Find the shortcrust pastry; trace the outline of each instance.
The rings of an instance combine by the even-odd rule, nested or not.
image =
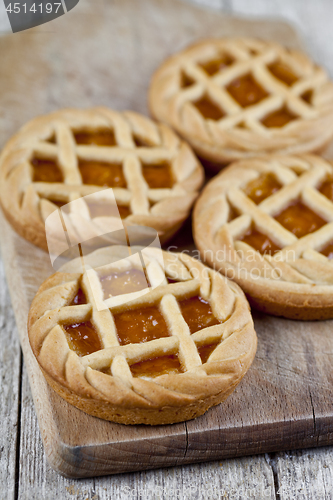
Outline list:
[[[150,111],[155,118],[169,124],[189,142],[200,157],[208,161],[210,166],[216,169],[234,160],[279,152],[285,154],[315,152],[327,145],[333,135],[333,85],[325,72],[301,52],[285,48],[274,42],[248,38],[223,38],[203,40],[185,49],[166,60],[153,75],[149,95]]]
[[[189,146],[178,138],[167,126],[155,123],[146,117],[133,112],[118,112],[105,108],[94,108],[87,110],[67,109],[36,118],[24,126],[5,146],[0,159],[0,201],[5,214],[18,234],[46,250],[45,221],[52,212],[60,208],[64,214],[63,206],[89,194],[89,203],[83,197],[80,211],[88,226],[110,227],[109,218],[122,218],[125,225],[144,225],[156,229],[162,242],[170,238],[179,228],[187,217],[203,180],[203,170]],[[75,219],[70,208],[66,222],[75,231]],[[116,208],[107,192],[106,188],[112,188],[116,204]]]
[[[235,281],[243,288],[251,304],[262,311],[295,319],[324,319],[333,317],[333,167],[329,162],[316,155],[273,156],[236,162],[225,169],[206,186],[195,207],[193,224],[194,238],[203,260]]]
[[[141,251],[141,260],[137,258],[137,248],[133,247],[129,256],[127,247],[114,246],[93,252],[85,258],[85,270],[81,269],[81,260],[77,259],[66,265],[64,269],[48,278],[40,288],[31,306],[28,325],[30,344],[48,382],[64,399],[87,413],[104,419],[127,424],[167,424],[195,418],[226,399],[240,381],[250,366],[255,354],[257,341],[248,304],[243,293],[237,285],[186,254],[175,254],[148,247]],[[137,263],[143,260],[145,265],[140,268]]]

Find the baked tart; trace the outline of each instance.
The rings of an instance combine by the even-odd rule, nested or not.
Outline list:
[[[34,299],[29,313],[28,330],[31,347],[48,382],[58,394],[71,404],[96,417],[124,424],[169,424],[195,418],[227,398],[248,370],[255,355],[257,342],[249,307],[243,292],[237,285],[186,254],[175,254],[154,248],[143,249],[115,246],[97,250],[85,257],[83,269],[81,259],[74,260],[43,283]]]
[[[20,130],[5,146],[0,159],[0,202],[7,218],[20,235],[40,247],[46,249],[45,222],[51,213],[67,205],[68,222],[76,232],[75,221],[69,203],[81,198],[80,213],[88,226],[110,226],[110,219],[117,217],[123,219],[124,225],[140,225],[152,227],[157,231],[161,241],[165,242],[179,229],[189,213],[203,180],[203,169],[188,145],[182,141],[165,125],[156,123],[145,117],[133,112],[118,112],[105,108],[93,108],[87,110],[67,109],[33,119]],[[112,188],[117,207],[113,206],[106,190]]]
[[[278,152],[282,154],[317,152],[328,144],[333,135],[333,85],[324,69],[320,68],[303,53],[286,48],[274,42],[248,38],[220,38],[200,41],[167,59],[157,70],[152,78],[149,94],[149,104],[152,115],[157,119],[169,124],[187,140],[199,156],[208,162],[208,166],[218,169],[223,165],[235,160]]]
[[[204,261],[238,283],[246,293],[251,304],[261,311],[289,318],[309,320],[333,318],[333,167],[329,162],[316,155],[269,156],[258,159],[244,160],[233,163],[211,181],[204,190],[195,207],[193,225],[195,242]]]

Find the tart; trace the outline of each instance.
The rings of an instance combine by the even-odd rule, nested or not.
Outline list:
[[[96,417],[124,424],[167,424],[195,418],[227,398],[240,381],[250,366],[255,355],[257,341],[247,300],[237,285],[186,254],[175,254],[154,248],[131,247],[131,254],[126,246],[115,246],[97,250],[85,257],[83,269],[81,259],[75,259],[43,283],[33,301],[29,314],[28,331],[31,347],[48,382],[58,394],[71,404]]]
[[[203,169],[188,145],[182,141],[165,125],[156,123],[145,117],[133,112],[118,112],[105,108],[93,108],[88,110],[66,109],[34,119],[25,125],[6,145],[0,158],[0,202],[7,218],[20,235],[40,247],[46,249],[45,220],[56,210],[62,212],[73,232],[80,232],[75,220],[78,209],[88,227],[109,227],[113,219],[122,218],[124,225],[140,225],[154,227],[163,243],[179,229],[189,213],[203,180]],[[70,204],[80,198],[80,203]]]
[[[157,119],[169,124],[188,141],[199,156],[211,167],[216,169],[235,160],[275,153],[287,154],[317,152],[328,144],[333,135],[333,85],[325,71],[314,63],[304,54],[269,41],[247,38],[220,38],[200,41],[167,59],[157,70],[152,78],[149,94],[149,104],[152,115]]]
[[[242,287],[252,305],[262,311],[287,318],[308,320],[333,318],[333,167],[329,162],[316,155],[269,156],[258,159],[244,160],[233,163],[211,181],[204,190],[195,207],[193,224],[194,238],[203,260],[208,264],[234,280]]]

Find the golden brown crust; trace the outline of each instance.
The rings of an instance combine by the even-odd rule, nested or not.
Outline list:
[[[36,118],[25,125],[6,145],[0,157],[0,202],[6,217],[19,234],[36,245],[47,250],[47,244],[45,234],[45,220],[57,208],[52,200],[57,200],[66,203],[94,193],[103,201],[105,187],[83,184],[78,166],[78,160],[113,162],[121,163],[127,184],[126,188],[114,187],[113,192],[118,205],[128,206],[132,212],[124,220],[125,225],[143,225],[155,228],[162,243],[173,236],[188,216],[193,203],[203,182],[203,169],[188,145],[182,141],[165,125],[156,124],[147,118],[134,112],[118,112],[102,107],[85,110],[67,109]],[[165,162],[169,163],[175,181],[172,187],[163,189],[149,188],[141,172],[141,163],[157,164]],[[33,182],[33,171],[30,162],[36,156],[42,159],[56,160],[63,176],[64,182]],[[101,129],[112,130],[115,136],[116,147],[77,145],[74,140],[73,132],[82,131],[94,132]],[[83,210],[92,230],[96,232],[96,227],[109,227],[108,217],[92,217],[86,206]],[[139,138],[148,145],[144,147],[137,147],[133,138]],[[69,212],[69,224],[74,223]],[[81,231],[74,224],[74,231]]]
[[[122,303],[115,297],[105,300],[109,309],[99,310],[95,301],[100,285],[90,276],[76,272],[80,265],[78,259],[65,267],[65,272],[56,273],[46,280],[33,300],[28,321],[28,330],[31,347],[50,385],[68,402],[88,413],[101,418],[125,424],[136,424],[141,423],[154,425],[179,422],[199,416],[212,406],[218,404],[228,396],[240,381],[252,363],[256,350],[257,341],[248,305],[243,293],[238,286],[187,255],[163,252],[163,256],[155,249],[141,249],[147,266],[147,273],[153,289],[147,294],[134,298],[130,302]],[[112,318],[114,313],[157,303],[172,335],[143,343],[120,345]],[[198,293],[209,303],[219,323],[191,334],[181,314],[177,300]],[[82,357],[70,350],[62,324],[70,324],[90,320],[99,333],[103,349]],[[133,376],[129,367],[131,363],[166,354],[178,354],[184,373],[169,373],[153,377]],[[119,259],[128,254],[123,247],[114,247],[97,251],[88,256],[86,262],[94,266],[108,262],[107,270],[117,269]],[[204,365],[197,351],[198,346],[217,344]],[[88,304],[70,306],[80,284],[85,293]],[[155,287],[156,277],[162,273],[164,279]],[[166,276],[178,281],[168,284]]]
[[[213,164],[222,166],[232,161],[274,153],[287,154],[297,154],[318,151],[329,142],[333,134],[333,86],[324,70],[316,65],[304,54],[298,51],[287,49],[274,42],[247,38],[223,38],[203,40],[192,45],[166,60],[157,70],[153,76],[149,92],[149,105],[152,116],[170,125],[188,141],[199,156]],[[230,82],[246,74],[252,74],[261,87],[267,92],[268,96],[257,103],[243,108],[230,96],[226,89]],[[285,106],[298,117],[280,128],[268,128],[260,121],[272,112],[283,108]],[[203,97],[207,96],[222,109],[225,115],[217,121],[204,118],[192,103]],[[298,80],[289,87],[268,71],[267,67],[276,62],[282,62],[298,76]],[[200,65],[217,58],[222,54],[227,54],[234,62],[210,77]],[[194,83],[182,88],[182,79],[184,74]],[[306,92],[312,92],[310,102],[303,98]]]
[[[333,203],[318,190],[319,185],[333,175],[333,166],[327,161],[315,155],[287,156],[277,156],[273,155],[258,159],[246,160],[233,163],[210,182],[203,191],[195,206],[193,222],[194,239],[204,261],[238,283],[243,289],[252,305],[265,312],[294,319],[308,320],[333,318],[333,271],[332,262],[320,252],[333,240]],[[321,228],[300,238],[291,233],[274,218],[285,206],[298,199],[327,222]],[[273,174],[283,187],[257,205],[243,192],[249,182],[266,173]],[[248,244],[242,241],[244,234],[253,226],[282,249],[273,255],[261,255]]]

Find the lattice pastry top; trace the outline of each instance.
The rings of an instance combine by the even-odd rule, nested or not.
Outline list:
[[[271,156],[237,162],[229,166],[209,183],[199,199],[194,212],[194,237],[203,259],[239,283],[253,304],[260,309],[275,314],[298,319],[323,319],[333,317],[333,266],[330,260],[333,256],[333,166],[321,157],[310,155],[297,156]]]
[[[256,336],[247,301],[237,285],[185,254],[174,254],[151,248],[132,248],[130,256],[127,247],[114,246],[91,253],[85,260],[85,270],[81,269],[80,258],[72,262],[60,272],[53,275],[41,286],[31,306],[28,324],[29,339],[34,353],[50,385],[67,401],[88,413],[105,419],[127,424],[166,424],[194,418],[225,399],[233,390],[250,366],[256,352]]]
[[[206,39],[193,45],[166,60],[153,76],[150,87],[149,102],[151,112],[154,117],[171,125],[190,143],[199,156],[216,164],[227,163],[231,161],[275,152],[288,153],[301,153],[317,151],[329,142],[333,134],[333,83],[329,81],[326,72],[311,61],[305,54],[285,48],[273,42],[247,38]]]
[[[177,137],[167,126],[155,123],[143,116],[133,112],[120,113],[106,108],[93,108],[88,110],[68,109],[37,118],[25,125],[6,145],[0,158],[0,201],[7,217],[19,234],[39,246],[46,249],[45,229],[44,222],[54,210],[76,199],[89,195],[89,203],[82,198],[81,213],[88,222],[92,221],[97,226],[109,226],[107,218],[119,216],[117,208],[113,206],[105,188],[112,188],[119,212],[126,225],[137,224],[156,228],[162,242],[171,237],[188,215],[203,180],[202,168],[188,145]],[[75,218],[69,213],[67,224],[75,226]]]

